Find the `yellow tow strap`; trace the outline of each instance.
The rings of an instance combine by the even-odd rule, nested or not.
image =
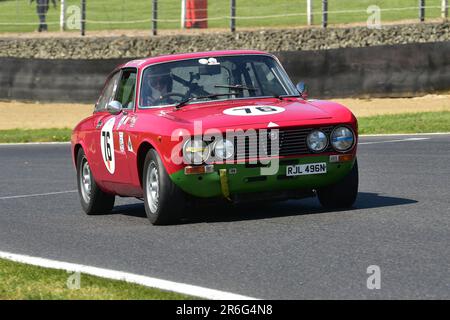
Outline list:
[[[221,187],[222,193],[225,198],[231,201],[229,189],[227,174],[227,169],[220,169],[219,171]]]

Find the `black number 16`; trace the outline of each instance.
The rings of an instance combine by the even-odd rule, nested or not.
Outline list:
[[[102,135],[104,143],[104,153],[105,159],[109,160],[107,161],[112,161],[111,149],[109,141],[110,137],[110,132],[106,132],[104,131],[103,130]]]

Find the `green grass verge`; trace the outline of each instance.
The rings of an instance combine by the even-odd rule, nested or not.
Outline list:
[[[133,1],[129,0],[97,0],[95,1],[87,1],[87,30],[130,29],[143,29],[150,30],[151,21],[137,22],[132,21],[147,20],[151,18],[152,10],[152,0]],[[247,0],[245,1],[237,1],[237,27],[256,27],[297,26],[306,24],[306,0]],[[377,5],[383,10],[398,8],[403,8],[402,10],[382,11],[381,16],[382,21],[394,21],[408,19],[418,19],[418,0],[329,0],[329,24],[343,23],[366,22],[369,16],[366,10],[371,5]],[[0,4],[0,32],[18,32],[33,31],[37,29],[38,21],[35,2],[30,5],[28,0],[2,0]],[[181,0],[159,0],[158,5],[158,19],[165,20],[158,23],[160,29],[180,29]],[[230,20],[221,18],[230,16],[230,0],[225,0],[208,1],[209,28],[228,28]],[[48,12],[47,19],[50,31],[59,31],[59,16],[60,12],[59,4],[56,10],[52,5]],[[434,8],[426,8],[426,18],[440,18],[440,8],[441,0],[426,0],[426,5]],[[66,0],[66,4],[68,21],[73,21],[74,5],[80,7],[80,0]],[[316,0],[313,8],[315,24],[321,24],[321,9],[322,1]],[[269,17],[274,15],[285,15],[280,17]],[[261,17],[256,19],[247,19],[256,16]]]
[[[379,134],[402,133],[420,133],[443,132],[450,132],[450,111],[443,111],[441,112],[406,113],[405,114],[387,115],[364,117],[358,119],[359,123],[359,134]]]
[[[358,118],[359,124],[359,134],[382,134],[405,133],[420,133],[443,132],[450,132],[450,111],[443,111],[441,112],[405,113],[406,114],[387,115],[364,117]],[[12,130],[0,130],[0,143],[46,142],[59,142],[70,141],[71,129],[36,129],[32,130],[14,129]]]
[[[83,274],[80,277],[80,289],[68,289],[67,284],[68,278],[73,274],[60,270],[48,269],[10,261],[8,260],[0,259],[0,300],[54,300],[71,299],[80,300],[84,299],[115,300],[139,300],[143,299],[150,300],[166,300],[193,299],[192,297],[128,283],[121,281],[110,280]]]
[[[37,142],[61,142],[70,141],[71,134],[72,130],[67,128],[63,129],[53,129],[32,129],[28,130],[22,129],[0,130],[0,143],[14,143]]]

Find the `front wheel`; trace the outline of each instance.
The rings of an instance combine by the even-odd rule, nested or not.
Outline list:
[[[152,149],[147,153],[144,164],[143,181],[145,209],[147,216],[151,223],[155,225],[163,225],[172,224],[178,222],[181,217],[185,207],[185,196],[182,190],[180,189],[173,183],[165,169],[159,156],[155,150]]]
[[[358,191],[359,180],[358,173],[358,164],[356,159],[353,167],[349,174],[336,184],[317,190],[319,200],[323,207],[331,209],[335,209],[350,208],[355,202],[357,197]]]
[[[111,212],[114,206],[115,196],[104,192],[99,188],[94,179],[84,152],[81,148],[77,156],[77,181],[78,189],[81,205],[86,214],[91,215],[106,214]]]

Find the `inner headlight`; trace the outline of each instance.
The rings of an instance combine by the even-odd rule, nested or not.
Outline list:
[[[354,136],[353,132],[349,128],[341,126],[342,127],[336,127],[333,131],[331,135],[331,142],[333,147],[338,151],[343,152],[348,150],[352,148],[354,143]]]
[[[201,164],[207,161],[209,157],[211,152],[210,148],[205,141],[198,139],[190,139],[186,141],[183,147],[183,156],[185,163],[190,164]]]
[[[324,151],[328,144],[328,139],[325,133],[319,130],[315,130],[308,134],[307,139],[307,144],[310,150],[314,152],[319,152]]]
[[[234,145],[231,141],[226,139],[222,139],[217,141],[214,146],[214,152],[216,157],[221,160],[228,159],[229,159],[234,156]]]

